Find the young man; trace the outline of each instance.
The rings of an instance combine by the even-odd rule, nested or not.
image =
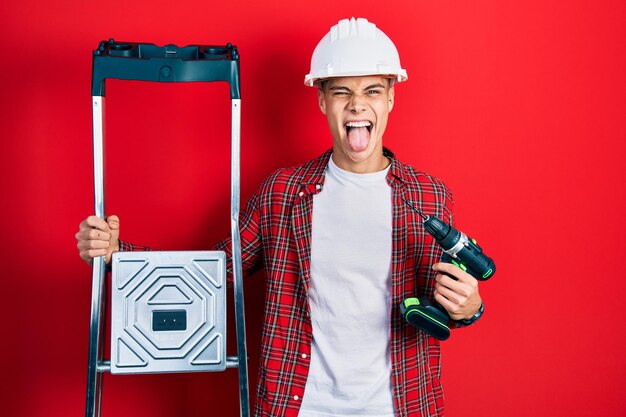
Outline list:
[[[420,218],[408,208],[405,199],[418,206],[426,214],[452,221],[452,198],[448,189],[438,180],[398,161],[383,145],[383,136],[394,102],[395,82],[407,80],[394,45],[384,33],[364,19],[343,20],[333,27],[316,48],[305,84],[318,87],[319,108],[326,116],[333,139],[333,148],[317,159],[297,167],[280,170],[265,181],[250,200],[240,221],[244,274],[262,261],[268,282],[255,416],[343,417],[352,416],[385,417],[442,416],[443,396],[440,380],[439,341],[405,323],[397,307],[406,297],[423,296],[439,301],[454,320],[471,319],[482,304],[476,280],[455,266],[438,262],[442,251],[425,231]],[[110,256],[113,251],[131,247],[119,240],[119,220],[113,215],[107,221],[91,216],[81,223],[77,238],[81,258],[89,262],[93,256]],[[230,240],[225,240],[216,247],[230,255]]]

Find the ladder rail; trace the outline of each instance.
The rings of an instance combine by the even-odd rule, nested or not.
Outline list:
[[[249,396],[248,371],[245,326],[245,315],[243,289],[242,266],[241,248],[239,224],[240,200],[240,121],[241,99],[232,99],[232,122],[231,169],[231,222],[233,285],[234,294],[237,346],[239,374],[241,417],[249,417]]]
[[[100,415],[100,411],[102,384],[102,374],[98,369],[98,363],[102,360],[104,348],[103,337],[105,301],[105,280],[106,266],[104,257],[93,258],[92,269],[92,292],[90,326],[87,391],[86,406],[86,417],[96,417]],[[92,98],[93,132],[94,189],[94,195],[95,215],[104,218],[104,97],[97,96]]]

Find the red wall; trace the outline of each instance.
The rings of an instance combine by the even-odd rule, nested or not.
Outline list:
[[[626,284],[619,261],[626,249],[624,142],[626,138],[626,4],[622,1],[403,1],[386,4],[367,0],[306,2],[244,1],[230,4],[204,1],[119,1],[97,2],[21,0],[0,4],[0,128],[2,279],[2,319],[0,414],[7,416],[71,416],[84,414],[90,298],[90,269],[77,258],[74,236],[78,222],[92,211],[90,75],[91,51],[103,39],[176,44],[233,42],[240,48],[242,75],[242,195],[245,200],[264,177],[278,167],[300,163],[321,153],[332,143],[324,119],[316,107],[316,92],[302,85],[316,41],[340,18],[363,15],[379,25],[396,42],[410,81],[397,86],[396,103],[384,141],[401,159],[441,178],[455,191],[457,225],[480,241],[499,266],[495,278],[481,286],[487,314],[477,326],[456,332],[443,348],[443,378],[448,416],[617,416],[626,410],[623,315]],[[228,151],[230,106],[225,85],[159,85],[113,81],[108,83],[107,212],[121,215],[123,238],[163,249],[207,249],[228,230]],[[237,372],[227,373],[105,377],[103,416],[238,416]],[[256,384],[264,279],[259,275],[245,283],[252,383]]]

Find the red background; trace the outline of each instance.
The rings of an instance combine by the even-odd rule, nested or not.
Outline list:
[[[396,103],[384,141],[404,161],[443,179],[455,192],[457,226],[479,240],[499,266],[495,278],[481,286],[487,316],[473,328],[458,331],[442,346],[447,416],[614,416],[624,414],[625,336],[623,328],[625,281],[619,262],[625,251],[624,141],[626,137],[626,4],[622,1],[398,1],[385,4],[368,0],[315,2],[243,1],[230,4],[204,1],[118,1],[98,2],[21,0],[0,4],[0,90],[2,301],[0,413],[5,416],[76,416],[84,413],[90,298],[90,269],[78,259],[73,236],[80,220],[93,211],[90,89],[91,51],[101,39],[177,44],[233,42],[240,48],[242,76],[242,197],[245,202],[260,181],[274,169],[312,159],[331,145],[325,120],[317,108],[315,90],[302,86],[312,50],[322,35],[340,18],[363,15],[380,26],[396,43],[410,80],[397,86]],[[226,84],[164,85],[109,81],[107,99],[107,212],[120,214],[123,238],[163,249],[207,249],[228,231],[228,151],[230,106]],[[223,373],[126,376],[105,375],[103,416],[238,416],[237,371]],[[252,393],[256,382],[264,284],[260,274],[245,283]]]

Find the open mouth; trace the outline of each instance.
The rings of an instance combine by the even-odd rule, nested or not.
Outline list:
[[[369,134],[369,131],[370,133],[373,126],[371,122],[367,121],[355,121],[353,122],[348,122],[344,125],[346,130],[346,134],[348,134],[349,135],[351,130],[365,128]]]
[[[370,135],[373,125],[370,121],[350,121],[345,124],[347,142],[353,152],[360,152],[366,150],[370,141]]]

